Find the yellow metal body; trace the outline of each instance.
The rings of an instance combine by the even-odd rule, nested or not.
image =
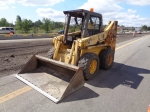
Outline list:
[[[26,64],[22,69],[16,76],[19,79],[25,83],[41,93],[56,103],[62,100],[62,99],[83,86],[85,82],[85,80],[89,80],[94,77],[97,73],[99,66],[99,62],[98,57],[92,59],[87,60],[86,70],[88,70],[89,75],[91,75],[90,77],[86,74],[84,73],[85,71],[82,67],[78,67],[78,62],[83,55],[87,53],[93,53],[99,56],[102,50],[104,49],[111,48],[114,52],[115,50],[116,41],[117,27],[117,21],[111,22],[111,20],[103,31],[100,30],[102,30],[101,26],[102,26],[102,15],[94,12],[92,13],[88,11],[81,9],[82,10],[72,11],[64,11],[64,14],[66,14],[66,19],[67,21],[65,26],[64,35],[58,35],[53,38],[53,39],[54,53],[53,51],[51,52],[52,56],[48,58],[37,55],[32,56],[32,57]],[[77,25],[81,24],[78,22],[80,21],[82,25],[81,30],[82,31],[77,31],[72,33],[68,33],[69,29],[70,28],[68,27],[72,25],[71,20],[71,18],[75,16],[74,21],[75,19],[76,25]],[[99,24],[97,29],[96,19],[92,22],[92,18],[90,17],[95,17],[100,19]],[[114,58],[110,56],[109,58],[108,65],[112,63],[113,59]],[[79,17],[80,20],[78,21],[79,20],[75,17]],[[90,22],[92,24],[87,24]],[[53,50],[53,47],[52,49],[49,51]],[[90,55],[88,56],[92,56],[94,55]],[[94,23],[95,20],[96,23]]]
[[[99,55],[102,50],[108,48],[106,47],[110,47],[113,50],[115,50],[116,41],[117,27],[115,23],[116,22],[109,22],[107,26],[105,27],[104,31],[98,34],[90,36],[85,38],[81,38],[79,37],[78,39],[74,40],[71,47],[70,46],[63,43],[63,40],[64,36],[62,35],[57,36],[53,38],[53,43],[55,50],[53,58],[55,60],[63,62],[68,64],[77,65],[77,63],[79,59],[83,54],[88,53],[94,53],[98,55]],[[79,31],[76,32],[67,34],[69,35],[67,36],[72,36],[77,35],[81,32]],[[92,71],[91,72],[92,74]]]

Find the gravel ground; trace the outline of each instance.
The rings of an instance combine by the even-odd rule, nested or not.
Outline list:
[[[12,46],[10,42],[7,46],[7,44],[5,44],[5,48],[4,45],[2,48],[0,45],[0,49],[3,49],[1,50],[0,51],[0,77],[5,76],[11,74],[17,73],[32,56],[33,54],[38,53],[39,55],[46,56],[47,51],[48,51],[51,46],[51,45],[47,43],[50,43],[46,41],[44,42],[43,42],[39,44],[40,43],[31,42],[27,44],[13,43],[12,42]],[[4,49],[7,48],[9,49]],[[13,45],[14,44],[16,45]]]
[[[50,41],[45,40],[44,42],[44,40],[39,42],[39,41],[21,42],[5,43],[1,43],[0,46],[0,77],[2,77],[6,76],[10,74],[18,73],[19,71],[26,63],[32,56],[33,54],[38,53],[39,55],[46,56],[47,51],[48,51],[51,46]],[[117,43],[123,42],[131,39],[140,37],[148,34],[137,34],[136,37],[133,37],[132,34],[119,34],[117,37]]]

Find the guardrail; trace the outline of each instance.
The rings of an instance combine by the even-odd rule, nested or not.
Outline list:
[[[56,33],[42,34],[38,33],[40,34],[0,34],[0,40],[5,40],[18,39],[30,39],[43,38],[52,38],[57,35],[59,34]],[[132,35],[132,33],[117,33],[117,35]],[[142,34],[146,33],[150,33],[150,32],[142,32]]]
[[[5,40],[18,39],[28,39],[41,38],[52,38],[57,35],[55,34],[57,33],[51,33],[49,34],[0,34],[0,40]]]

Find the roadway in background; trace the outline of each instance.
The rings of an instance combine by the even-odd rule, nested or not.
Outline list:
[[[38,53],[39,55],[46,56],[47,51],[51,48],[51,38],[40,38],[36,39],[23,39],[5,40],[0,40],[0,73],[0,77],[5,76],[11,74],[18,73],[18,72],[31,57],[33,54]],[[138,34],[134,37],[133,38],[132,34],[128,33],[129,34],[121,34],[117,35],[117,45],[120,45],[122,43],[135,39],[139,38],[145,35],[149,35],[150,33]]]

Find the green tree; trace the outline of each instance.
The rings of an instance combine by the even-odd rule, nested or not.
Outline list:
[[[36,20],[38,21],[35,21],[34,25],[37,27],[41,27],[42,23],[43,24],[41,20]]]
[[[60,22],[54,22],[55,26],[54,24],[55,28],[61,28],[62,30],[64,23]]]
[[[14,27],[14,24],[13,23],[9,23],[10,28],[11,27]]]
[[[50,28],[51,20],[47,18],[43,18],[42,22],[43,20],[43,28],[47,34],[50,30]]]
[[[29,29],[30,30],[32,25],[32,21],[31,20],[23,19],[22,22],[22,28],[24,32],[25,30],[25,33],[28,33]]]
[[[55,22],[54,21],[50,21],[50,30],[54,30],[56,27],[55,26]]]
[[[8,27],[9,25],[8,21],[4,18],[1,18],[0,21],[0,26],[3,27]]]
[[[146,31],[147,30],[147,26],[145,25],[143,25],[142,28],[142,30]]]
[[[16,21],[20,21],[21,23],[22,20],[20,16],[18,14],[16,20]]]
[[[15,25],[15,29],[18,30],[22,30],[22,20],[20,16],[18,15],[17,14]]]
[[[126,26],[122,25],[120,27],[124,28]]]
[[[33,25],[33,31],[34,33],[38,33],[39,29],[42,29],[42,26],[43,24],[41,20],[38,20],[34,22]]]
[[[147,30],[150,30],[150,25],[148,28],[147,26]]]

